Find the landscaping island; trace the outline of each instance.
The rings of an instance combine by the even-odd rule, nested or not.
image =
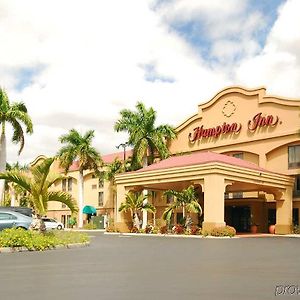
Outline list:
[[[35,231],[29,231],[19,228],[13,228],[11,229],[6,229],[0,232],[0,252],[34,251],[41,251],[53,249],[68,248],[72,248],[81,246],[85,246],[89,245],[90,238],[87,234],[78,232],[63,231],[59,231],[55,230],[47,232],[42,233]]]

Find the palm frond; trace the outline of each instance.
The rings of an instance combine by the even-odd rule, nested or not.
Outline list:
[[[78,212],[78,207],[76,202],[72,197],[71,195],[65,192],[59,191],[51,191],[47,193],[47,202],[54,201],[63,203],[70,209],[72,213],[74,213]]]
[[[13,182],[17,184],[27,191],[30,192],[31,192],[31,183],[30,179],[25,173],[18,171],[14,170],[3,173],[0,173],[0,179],[3,179],[9,182]]]

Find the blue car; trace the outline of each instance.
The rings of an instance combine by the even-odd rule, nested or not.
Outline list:
[[[32,222],[32,218],[14,211],[8,210],[0,210],[0,231],[7,228],[11,228],[13,227],[18,228],[22,228],[28,230],[30,225]]]

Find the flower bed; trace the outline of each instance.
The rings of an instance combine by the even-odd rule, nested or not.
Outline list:
[[[23,229],[19,228],[13,228],[11,229],[6,229],[0,232],[0,247],[9,247],[11,248],[24,247],[29,250],[36,250],[41,251],[54,248],[57,246],[65,246],[65,245],[82,243],[83,244],[89,242],[89,238],[87,234],[76,232],[52,231],[51,232],[41,233],[33,231],[27,231]]]

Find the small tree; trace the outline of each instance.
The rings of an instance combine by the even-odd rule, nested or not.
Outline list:
[[[138,228],[140,227],[139,220],[138,212],[144,210],[151,213],[155,213],[156,211],[155,207],[151,204],[149,203],[145,203],[146,198],[147,200],[147,196],[142,193],[136,194],[138,193],[128,192],[126,195],[125,202],[121,204],[119,208],[119,212],[125,211],[130,211],[132,220],[132,223]]]
[[[4,173],[0,173],[0,179],[4,179],[9,182],[13,182],[27,192],[27,196],[29,204],[34,210],[36,214],[40,217],[47,213],[48,204],[50,201],[54,201],[64,203],[70,209],[73,214],[77,212],[78,210],[76,203],[70,194],[61,191],[57,191],[51,190],[51,186],[56,182],[62,179],[62,176],[56,174],[50,173],[50,168],[55,158],[48,158],[41,163],[35,166],[31,170],[31,175],[25,172],[20,170],[14,170],[8,171]]]
[[[174,201],[166,208],[163,214],[163,219],[169,222],[171,218],[173,213],[179,208],[182,208],[183,216],[184,219],[186,216],[186,211],[188,214],[192,212],[197,213],[202,216],[202,209],[198,201],[197,202],[198,199],[195,190],[193,186],[189,186],[187,189],[183,189],[183,190],[179,192],[174,190],[169,190],[164,193],[165,196],[172,196],[174,197]]]

